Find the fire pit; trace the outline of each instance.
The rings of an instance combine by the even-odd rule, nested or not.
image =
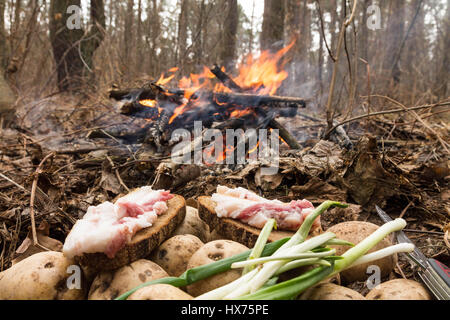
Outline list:
[[[287,73],[282,70],[281,58],[291,48],[292,44],[275,54],[265,53],[253,62],[252,58],[239,68],[239,75],[233,79],[227,74],[224,67],[215,66],[209,69],[205,67],[201,74],[183,78],[179,82],[179,88],[169,89],[165,86],[174,78],[177,68],[170,70],[172,74],[167,77],[163,74],[158,81],[149,83],[140,88],[110,91],[110,97],[118,101],[120,112],[131,117],[143,118],[149,121],[146,130],[145,145],[154,147],[159,154],[167,155],[175,142],[172,133],[177,130],[184,129],[193,132],[196,123],[200,125],[200,131],[207,129],[214,129],[224,133],[232,129],[243,129],[268,130],[279,135],[280,142],[285,144],[292,149],[300,149],[298,142],[275,118],[280,117],[292,117],[296,116],[298,108],[305,108],[307,103],[306,99],[295,97],[287,97],[275,95],[283,80],[287,77]],[[259,133],[264,131],[257,131],[256,144],[249,145],[248,141],[249,137],[243,137],[247,146],[246,152],[247,156],[257,150],[261,146]],[[231,153],[237,148],[228,141],[222,141],[225,146],[222,153]],[[210,154],[215,151],[213,146],[205,147],[205,152]],[[220,153],[216,158],[217,162],[221,162],[226,156]]]

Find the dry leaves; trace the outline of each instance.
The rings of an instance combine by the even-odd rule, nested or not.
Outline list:
[[[49,224],[45,220],[37,227],[37,235],[38,245],[34,245],[31,231],[29,231],[27,236],[25,239],[16,251],[16,256],[12,261],[12,265],[17,263],[36,253],[47,251],[57,251],[61,252],[63,247],[63,243],[55,239],[49,237],[50,228]]]

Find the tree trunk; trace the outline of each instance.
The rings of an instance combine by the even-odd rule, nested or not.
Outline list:
[[[52,0],[50,10],[50,35],[57,72],[58,88],[62,91],[77,89],[81,85],[81,81],[83,72],[83,63],[78,52],[78,41],[82,38],[83,32],[81,29],[77,29],[71,30],[67,28],[66,23],[70,16],[67,12],[67,8],[71,5],[76,5],[80,7],[80,0]]]
[[[197,23],[195,35],[193,39],[194,45],[194,63],[196,67],[200,65],[202,60],[203,50],[203,44],[204,36],[203,38],[204,28],[203,30],[204,22],[204,17],[206,9],[206,7],[205,0],[201,0],[199,11],[199,15]]]
[[[318,62],[317,75],[318,83],[318,87],[319,89],[318,94],[318,98],[317,98],[319,105],[322,105],[322,100],[324,92],[323,76],[324,56],[324,39],[323,34],[320,30],[319,33],[319,41]],[[319,16],[317,19],[317,25],[319,30],[321,29],[321,25],[320,18]]]
[[[124,70],[128,70],[127,74],[130,75],[130,66],[132,69],[133,63],[132,65],[131,53],[133,38],[133,28],[134,16],[133,12],[134,2],[133,0],[127,0],[127,7],[125,17],[125,23],[123,36],[124,46]]]
[[[189,0],[181,0],[181,9],[178,20],[178,38],[177,45],[178,43],[177,50],[177,65],[180,69],[180,74],[184,74],[185,68],[186,53],[187,45],[188,18],[187,20],[189,5]]]
[[[388,22],[387,35],[387,53],[385,61],[385,65],[384,69],[391,72],[391,78],[394,82],[394,84],[398,84],[400,81],[401,72],[399,68],[399,64],[395,62],[398,53],[400,49],[400,46],[404,36],[404,1],[390,1],[390,14]]]
[[[367,26],[367,18],[368,20],[367,12],[367,8],[370,6],[371,0],[364,0],[363,5],[362,15],[361,19],[360,26],[361,37],[359,37],[358,41],[360,45],[361,58],[368,62],[369,62],[368,48],[369,42],[369,30]]]
[[[221,56],[221,64],[225,66],[229,71],[233,70],[233,65],[236,54],[237,28],[238,28],[239,16],[238,5],[237,0],[231,0],[227,2],[228,7],[228,11],[223,32],[223,43],[220,58]]]
[[[6,39],[5,23],[4,19],[5,9],[5,0],[0,0],[0,70],[1,70],[6,67],[8,58],[8,49]],[[0,76],[4,76],[2,75],[4,74],[0,75]]]
[[[440,38],[439,42],[442,43],[440,48],[442,56],[441,61],[439,65],[438,73],[436,78],[435,89],[436,87],[435,93],[438,99],[441,100],[447,98],[449,93],[449,83],[448,79],[450,72],[450,55],[449,51],[450,45],[450,5],[447,4],[447,8],[446,17],[442,24],[442,30],[439,36]]]
[[[265,0],[264,5],[264,11],[262,28],[260,46],[261,44],[261,50],[277,50],[283,47],[284,33],[285,1],[276,0]]]
[[[92,73],[92,58],[94,52],[100,44],[103,38],[103,33],[100,29],[105,27],[105,20],[103,0],[91,0],[91,22],[93,26],[90,31],[83,40],[84,31],[80,28],[70,29],[66,26],[69,18],[73,19],[72,14],[67,14],[67,8],[72,5],[80,7],[80,0],[52,0],[50,6],[50,35],[57,72],[58,88],[62,91],[78,90],[84,83],[84,70],[86,66]]]
[[[324,8],[324,13],[327,9],[329,11],[331,18],[331,20],[329,26],[329,32],[331,36],[331,40],[329,43],[330,50],[331,50],[333,55],[337,55],[333,51],[336,46],[337,38],[338,33],[336,29],[336,24],[338,20],[338,16],[337,7],[338,9],[337,1],[333,1],[330,3],[326,3],[327,7],[328,8]],[[327,77],[328,81],[332,81],[331,80],[333,69],[333,59],[329,56],[328,55],[327,66]]]
[[[142,45],[142,39],[143,35],[142,30],[143,32],[142,23],[142,0],[138,0],[137,24],[136,37],[136,50],[137,50],[136,54],[136,58],[139,63],[141,63],[144,59],[144,49]],[[138,69],[138,71],[143,71],[139,69]]]

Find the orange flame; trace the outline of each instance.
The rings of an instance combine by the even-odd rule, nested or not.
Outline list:
[[[288,77],[288,73],[282,69],[285,65],[282,61],[283,56],[292,48],[295,42],[293,42],[286,47],[275,53],[268,51],[262,52],[259,57],[249,55],[242,64],[238,67],[238,76],[232,79],[244,89],[262,95],[274,95],[284,80]],[[169,120],[170,125],[174,120],[183,113],[196,107],[196,101],[192,101],[192,96],[198,91],[202,89],[207,89],[216,92],[231,92],[232,90],[221,83],[214,83],[215,75],[205,66],[200,74],[192,74],[188,77],[184,77],[179,80],[178,87],[184,90],[184,97],[186,102],[176,108],[173,114]],[[166,85],[176,76],[173,74],[167,77],[163,73],[157,83],[159,85]],[[241,117],[253,111],[247,110],[236,110],[231,113],[230,117]],[[173,73],[179,70],[177,68],[172,68],[168,71]],[[225,105],[227,104],[216,101],[218,105]],[[225,67],[220,68],[225,72]]]
[[[148,107],[153,108],[157,106],[157,102],[156,100],[148,99],[143,99],[145,100],[140,100],[139,102],[140,104],[145,106]]]
[[[140,100],[139,103],[144,106],[151,108],[157,108],[158,112],[158,116],[160,116],[163,110],[160,106],[159,108],[158,102],[156,100],[150,99],[142,99],[144,100]]]
[[[259,58],[255,59],[252,55],[248,56],[245,63],[239,69],[239,75],[233,80],[239,85],[244,88],[248,88],[259,94],[263,94],[274,95],[284,80],[288,77],[288,73],[283,70],[279,70],[283,65],[279,66],[280,61],[285,54],[291,49],[295,42],[292,42],[291,44],[274,54],[268,51],[262,52]]]

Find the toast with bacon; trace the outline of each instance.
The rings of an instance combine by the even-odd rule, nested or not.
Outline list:
[[[76,262],[81,266],[93,272],[114,270],[129,264],[135,261],[149,256],[151,252],[167,239],[182,222],[184,220],[186,212],[186,206],[185,199],[181,196],[175,195],[169,200],[167,200],[167,210],[159,216],[151,226],[140,230],[126,243],[126,245],[117,251],[112,258],[103,252],[85,253],[74,257]]]
[[[202,196],[197,199],[200,218],[209,225],[211,232],[215,230],[218,234],[226,239],[232,240],[240,243],[250,248],[254,247],[260,233],[261,229],[249,225],[241,221],[230,218],[218,217],[216,213],[216,207],[217,203],[207,196]],[[268,238],[268,242],[273,242],[284,238],[291,237],[295,232],[291,231],[273,230]],[[319,227],[312,230],[311,235],[315,235],[320,233],[323,230]]]

